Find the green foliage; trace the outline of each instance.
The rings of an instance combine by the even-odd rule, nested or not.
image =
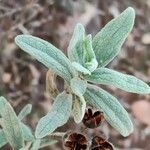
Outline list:
[[[74,62],[74,61],[80,63],[80,64],[84,63],[82,61],[83,54],[83,51],[81,43],[84,39],[85,37],[85,30],[82,24],[77,24],[74,30],[74,31],[71,41],[70,39],[70,43],[68,47],[68,56],[71,61]]]
[[[56,128],[61,126],[66,123],[69,118],[71,112],[72,104],[72,95],[70,94],[66,94],[68,93],[64,92],[62,93],[57,96],[52,108],[52,109],[47,115],[40,119],[40,121],[38,123],[35,134],[36,138],[41,138],[46,136],[47,135],[52,133]]]
[[[2,116],[3,120],[2,126],[3,128],[4,133],[6,137],[6,138],[12,147],[16,150],[18,150],[24,146],[23,140],[23,136],[20,122],[18,118],[13,110],[13,109],[4,97],[0,97],[0,115]]]
[[[142,81],[131,75],[126,75],[110,69],[104,68],[100,68],[96,69],[93,73],[89,76],[84,77],[89,81],[95,83],[108,85],[112,85],[129,92],[138,93],[142,93],[140,94],[146,93],[150,93],[150,88],[147,84]]]
[[[75,95],[73,101],[73,106],[72,111],[74,119],[74,120],[76,123],[80,123],[82,120],[84,116],[86,107],[86,101],[85,101],[83,96],[81,95],[80,97]]]
[[[80,64],[76,62],[73,62],[72,65],[76,70],[86,75],[87,74],[89,74],[90,76],[91,72]]]
[[[126,38],[130,32],[133,26],[135,17],[135,13],[133,8],[130,7],[128,8],[116,18],[109,22],[93,39],[93,49],[95,53],[97,60],[99,64],[99,67],[106,66],[117,54]]]
[[[84,63],[83,66],[92,72],[93,71],[97,68],[98,64],[98,62],[97,62],[95,54],[93,50],[92,43],[92,36],[90,35],[88,35],[85,39],[83,47],[84,48],[84,52],[83,59]]]
[[[79,123],[82,119],[85,111],[86,102],[94,106],[104,112],[104,115],[107,121],[119,132],[124,136],[129,135],[133,130],[133,126],[131,121],[127,113],[120,103],[111,95],[107,92],[93,85],[90,85],[90,82],[102,84],[112,85],[127,91],[130,92],[143,94],[150,93],[150,88],[147,84],[133,76],[123,74],[103,67],[107,65],[118,53],[123,43],[127,37],[131,30],[133,26],[135,17],[135,13],[133,9],[129,7],[122,13],[116,18],[111,21],[92,39],[91,35],[86,35],[83,25],[79,24],[76,25],[72,38],[68,47],[68,55],[69,59],[60,51],[56,47],[49,43],[43,40],[33,36],[29,35],[20,35],[15,38],[15,40],[18,46],[41,62],[47,67],[52,69],[55,75],[59,75],[66,81],[65,84],[64,92],[58,95],[55,100],[53,106],[51,110],[47,115],[40,119],[36,128],[35,134],[36,138],[41,138],[40,141],[42,141],[42,138],[53,132],[56,128],[61,126],[66,123],[69,118],[71,112],[72,112],[75,122]],[[50,87],[49,92],[54,92],[53,87],[52,89],[47,82],[47,87]],[[23,113],[24,115],[19,115],[21,119],[27,113]],[[49,93],[50,96],[55,94],[53,93]]]
[[[31,147],[31,150],[38,150],[40,146],[41,140],[42,139],[36,139],[33,143]]]
[[[19,119],[21,120],[29,114],[30,114],[32,109],[32,105],[31,104],[27,104],[20,112],[18,116]]]
[[[48,146],[54,144],[58,141],[57,139],[65,135],[64,134],[64,133],[59,132],[57,133],[53,133],[49,138],[39,139],[35,139],[35,138],[32,134],[32,132],[30,128],[28,126],[21,122],[21,118],[22,119],[28,114],[31,112],[32,106],[31,104],[28,104],[22,109],[17,117],[13,109],[4,97],[0,97],[0,114],[2,118],[0,120],[0,124],[2,127],[2,129],[0,129],[0,148],[1,148],[9,142],[13,149],[18,150],[37,150],[40,148]],[[25,142],[27,143],[25,146]]]
[[[87,82],[84,80],[80,80],[82,79],[76,77],[72,79],[70,84],[72,91],[75,95],[72,97],[74,98],[73,101],[73,106],[72,111],[74,119],[74,120],[76,123],[80,123],[82,120],[84,116],[86,107],[86,103],[84,99],[83,95],[86,91],[87,86]]]
[[[80,95],[83,95],[86,91],[87,86],[87,82],[84,80],[80,80],[82,79],[76,77],[72,79],[70,85],[72,90],[74,94],[78,95],[80,98]]]
[[[33,137],[32,132],[30,128],[23,123],[21,121],[21,125],[23,137],[25,141],[33,141],[34,139],[34,135]]]
[[[85,36],[85,31],[83,25],[82,25],[78,23],[75,28],[72,38],[68,47],[68,55],[69,59],[73,62],[73,66],[79,71],[85,74],[90,74],[90,71],[94,71],[97,68],[98,64],[98,63],[96,59],[95,54],[93,50],[92,43],[92,37],[91,35]]]
[[[0,148],[7,144],[7,140],[4,132],[1,128],[0,133]]]
[[[28,53],[42,63],[47,67],[52,69],[59,75],[67,81],[69,82],[71,78],[75,75],[75,71],[71,65],[71,64],[68,58],[60,51],[54,46],[49,43],[48,42],[36,37],[34,37],[30,35],[18,35],[15,39],[16,44],[20,46],[24,51]]]
[[[89,85],[85,94],[85,98],[87,102],[99,109],[103,111],[105,119],[118,131],[124,136],[128,136],[133,130],[133,126],[132,122],[131,122],[127,112],[126,111],[121,105],[118,100],[107,92],[98,87],[93,85]]]

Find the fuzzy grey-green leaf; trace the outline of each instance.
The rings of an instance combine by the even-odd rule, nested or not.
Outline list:
[[[75,27],[73,35],[71,39],[68,47],[68,51],[66,52],[68,52],[68,56],[71,61],[75,61],[79,63],[81,63],[81,61],[82,61],[80,57],[82,57],[83,54],[81,42],[82,42],[85,36],[85,30],[82,24],[78,23]]]
[[[150,93],[150,86],[149,86],[145,83],[139,79],[131,75],[122,74],[122,73],[106,68],[98,68],[89,76],[85,76],[85,78],[91,82],[98,84],[112,85],[117,87],[123,90],[130,92],[143,94]]]
[[[105,119],[109,122],[112,127],[113,127],[124,136],[128,136],[129,134],[133,132],[133,125],[131,121],[127,112],[126,111],[118,101],[118,100],[107,92],[100,88],[96,86],[92,85],[88,85],[88,87],[86,93],[84,94],[85,98],[86,101],[90,104],[94,106],[102,111],[103,111]]]
[[[73,106],[72,111],[74,119],[74,120],[76,123],[80,123],[82,120],[84,116],[86,107],[86,103],[83,96],[81,95],[80,97],[75,95],[73,101]]]
[[[98,64],[98,62],[97,62],[95,54],[93,50],[92,43],[92,36],[90,35],[88,35],[83,42],[84,42],[83,49],[84,47],[84,54],[83,58],[84,62],[83,66],[92,72],[97,68]]]
[[[70,85],[73,92],[75,94],[79,96],[84,94],[86,90],[87,86],[87,81],[83,80],[79,79],[81,78],[75,77],[72,79],[71,80],[71,81]]]
[[[27,104],[20,112],[18,116],[19,119],[21,120],[29,114],[30,114],[32,109],[32,105],[31,104]]]
[[[99,67],[104,66],[106,66],[118,53],[123,43],[131,30],[133,26],[135,17],[135,13],[133,8],[129,7],[116,18],[111,21],[98,33],[96,35],[93,39],[93,49],[95,53],[97,60],[99,64]]]
[[[74,98],[73,103],[72,113],[73,113],[74,120],[76,123],[80,123],[82,120],[83,119],[86,107],[86,103],[84,99],[83,94],[85,93],[87,86],[87,82],[84,80],[79,79],[81,78],[75,77],[71,80],[71,81],[70,85],[73,92],[75,94],[73,98]]]
[[[3,119],[3,124],[2,122],[3,128],[3,130],[8,141],[12,147],[16,150],[18,150],[24,146],[22,130],[21,127],[20,122],[15,113],[12,107],[11,106],[4,97],[0,97],[0,115],[1,115]]]
[[[34,137],[31,130],[28,126],[21,122],[21,126],[24,140],[27,141],[33,141],[34,139]]]
[[[6,139],[4,131],[1,129],[0,130],[0,148],[1,148],[5,145],[7,144],[8,140]]]
[[[33,141],[34,140],[34,136],[33,136],[31,131],[28,126],[27,126],[21,122],[21,126],[24,140],[27,141]],[[0,130],[0,148],[9,142],[8,141],[6,138],[5,134],[3,130]]]
[[[54,46],[48,42],[39,38],[29,35],[18,35],[15,39],[16,44],[23,50],[28,53],[42,63],[47,67],[52,69],[52,70],[56,72],[56,74],[57,74],[63,78],[68,82],[70,81],[70,80],[76,73],[69,60],[61,51]]]
[[[38,150],[40,147],[41,139],[35,139],[35,140],[32,145],[30,150]]]
[[[65,124],[68,120],[71,112],[72,106],[72,95],[64,92],[57,96],[55,101],[54,102],[52,109],[46,116],[42,117],[38,123],[37,127],[36,128],[35,134],[36,138],[40,138],[44,137],[49,134],[50,134],[57,128]]]
[[[90,76],[91,72],[80,64],[76,62],[73,62],[72,65],[76,70],[84,74],[89,74]]]

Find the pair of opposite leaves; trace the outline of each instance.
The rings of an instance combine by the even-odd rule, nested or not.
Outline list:
[[[73,98],[72,94],[67,94],[65,91],[57,96],[52,109],[47,115],[40,119],[37,126],[35,134],[36,138],[41,138],[47,135],[52,133],[57,127],[61,126],[66,123],[69,118],[71,111],[74,113],[74,118],[76,122],[80,122],[83,117],[84,111],[86,106],[86,102],[90,104],[103,111],[105,117],[108,122],[118,131],[124,136],[129,135],[133,130],[133,125],[128,115],[128,114],[117,100],[117,99],[105,91],[98,87],[90,84],[87,81],[94,83],[104,84],[108,85],[112,85],[129,92],[138,93],[150,93],[150,88],[147,84],[131,75],[126,75],[110,69],[104,68],[118,53],[123,43],[130,32],[133,26],[135,17],[135,13],[133,8],[129,7],[122,13],[116,18],[111,21],[92,39],[91,35],[85,36],[84,28],[81,24],[77,24],[74,31],[73,36],[69,45],[68,50],[68,54],[69,60],[61,51],[51,44],[39,38],[28,35],[18,35],[15,39],[16,43],[19,47],[42,63],[47,67],[52,69],[56,74],[62,77],[65,81],[66,85],[71,87],[72,93],[78,97],[78,100]],[[76,105],[77,111],[72,109],[72,105]],[[83,76],[81,80],[78,76],[79,74]],[[85,83],[83,84],[75,84],[77,83]]]

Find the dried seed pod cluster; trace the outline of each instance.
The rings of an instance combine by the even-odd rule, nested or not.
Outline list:
[[[77,133],[72,133],[66,137],[64,144],[65,149],[68,150],[86,150],[88,146],[88,142],[85,136],[81,134]]]
[[[111,143],[107,141],[107,139],[101,136],[96,136],[89,141],[88,140],[85,135],[82,135],[84,134],[73,132],[75,133],[69,133],[66,137],[64,141],[64,144],[65,150],[88,150],[86,149],[90,148],[90,150],[113,150],[113,147]],[[102,122],[104,119],[103,113],[99,111],[92,112],[94,111],[90,108],[88,108],[85,113],[84,117],[82,121],[84,125],[88,128],[93,129],[99,127]],[[92,144],[89,144],[90,143]]]
[[[89,146],[89,143],[87,139],[83,134],[74,132],[75,133],[71,133],[68,135],[67,136],[64,141],[64,146],[65,150],[87,150]],[[92,140],[90,148],[90,150],[112,150],[114,149],[111,143],[107,141],[107,140],[100,136],[95,136]]]
[[[91,150],[113,150],[113,148],[112,144],[105,139],[101,137],[97,136],[95,136],[92,140]]]
[[[99,127],[104,118],[103,115],[103,113],[99,111],[97,111],[93,113],[91,108],[88,108],[87,111],[86,111],[82,122],[83,122],[84,125],[89,128],[94,128]]]

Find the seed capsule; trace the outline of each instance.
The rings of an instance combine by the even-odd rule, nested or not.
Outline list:
[[[85,126],[89,128],[95,128],[99,126],[100,126],[101,123],[104,117],[103,118],[103,113],[99,111],[97,111],[93,113],[92,111],[93,110],[89,108],[85,113],[83,120],[84,121],[82,121]]]
[[[91,150],[113,150],[113,148],[112,144],[111,144],[105,139],[101,137],[97,136],[95,136],[92,140]]]
[[[64,143],[65,150],[86,150],[87,148],[88,143],[86,137],[84,135],[77,133],[71,133],[66,139]]]

